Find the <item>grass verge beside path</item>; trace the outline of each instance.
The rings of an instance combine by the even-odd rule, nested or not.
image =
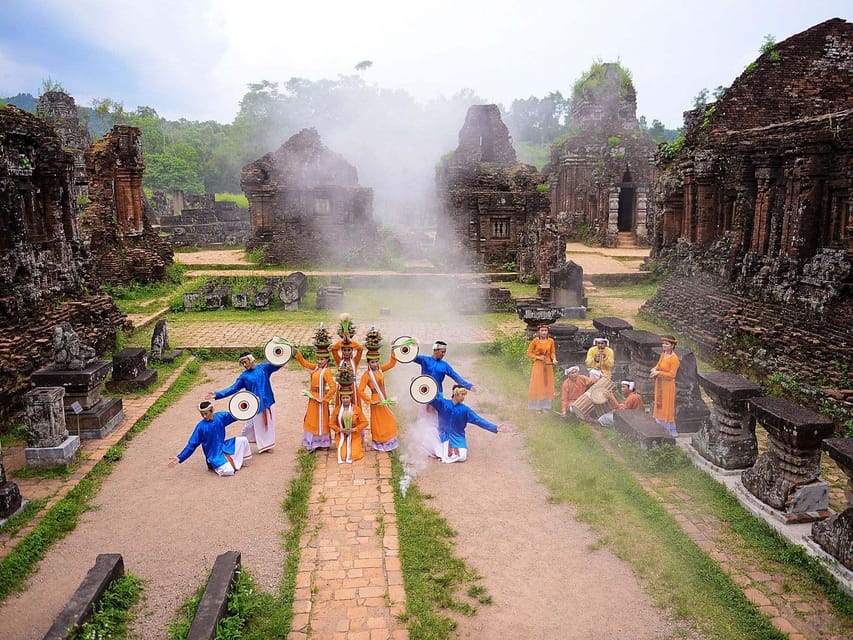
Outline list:
[[[401,619],[408,625],[411,640],[445,640],[452,637],[457,623],[443,612],[450,611],[470,616],[477,612],[476,603],[488,604],[491,600],[479,584],[480,576],[454,554],[452,539],[455,533],[438,511],[428,506],[426,502],[431,496],[421,493],[416,484],[410,484],[404,497],[399,486],[404,470],[397,455],[392,455],[392,462],[395,505],[400,541],[400,556],[407,600],[405,613]],[[457,594],[465,588],[471,602],[461,599]]]
[[[81,514],[91,508],[91,501],[97,494],[103,482],[121,458],[124,450],[135,435],[142,431],[176,399],[192,388],[199,374],[199,363],[192,360],[169,389],[159,398],[117,444],[113,446],[81,481],[49,510],[31,532],[18,542],[13,550],[0,561],[0,603],[13,593],[23,589],[27,580],[51,546],[75,529]]]
[[[648,591],[658,605],[668,609],[707,639],[745,640],[785,638],[755,606],[712,558],[694,543],[675,519],[644,489],[631,470],[600,443],[588,425],[551,418],[535,421],[527,418],[520,401],[513,400],[502,409],[516,426],[526,430],[530,459],[551,492],[553,501],[570,503],[576,507],[576,518],[589,524],[599,537],[599,543],[627,562],[646,583]],[[503,358],[497,355],[485,356],[477,362],[476,371],[484,386],[503,389],[509,399],[526,399],[527,377],[516,358]],[[509,352],[518,351],[510,340]]]

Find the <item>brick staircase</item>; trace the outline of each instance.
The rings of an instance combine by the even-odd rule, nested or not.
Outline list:
[[[635,234],[631,231],[625,232],[618,232],[617,248],[639,248],[637,243]]]

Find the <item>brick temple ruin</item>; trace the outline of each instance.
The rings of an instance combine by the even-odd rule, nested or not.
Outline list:
[[[236,203],[229,201],[215,201],[214,194],[186,194],[177,189],[167,191],[154,190],[150,203],[152,215],[151,220],[154,229],[171,243],[172,247],[221,245],[242,246],[248,242],[251,230],[248,209],[238,209]]]
[[[72,152],[74,160],[72,191],[73,198],[81,203],[88,198],[88,182],[84,155],[85,151],[91,144],[91,139],[88,129],[81,124],[76,104],[73,97],[61,91],[49,91],[42,94],[37,101],[36,112],[37,116],[51,125],[61,140],[64,148]]]
[[[777,382],[838,420],[853,418],[853,302],[851,298],[853,241],[853,23],[834,18],[779,43],[763,53],[716,102],[685,114],[685,139],[660,154],[651,254],[669,268],[669,275],[645,309],[694,341],[703,357],[762,382],[773,373]]]
[[[90,258],[78,220],[74,194],[75,166],[73,153],[67,150],[51,125],[36,116],[11,106],[0,109],[0,364],[0,422],[20,412],[24,395],[30,388],[30,374],[53,359],[51,336],[54,326],[69,322],[84,341],[101,354],[114,346],[117,332],[123,327],[124,317],[109,296],[87,293],[99,290],[90,270]]]
[[[132,281],[151,282],[165,278],[165,270],[173,261],[172,247],[157,235],[149,220],[150,208],[142,190],[142,179],[145,166],[141,144],[141,132],[138,128],[125,125],[116,125],[104,138],[90,146],[84,153],[88,179],[89,202],[79,216],[82,235],[88,240],[94,276],[98,284],[110,284],[114,286],[128,286]]]
[[[504,271],[507,265],[514,264],[521,279],[535,279],[546,284],[550,270],[565,263],[565,238],[558,232],[550,211],[546,179],[535,167],[518,162],[507,128],[501,119],[499,107],[492,105],[471,105],[459,135],[459,146],[439,167],[436,178],[443,219],[439,219],[436,240],[437,249],[453,264]]]
[[[593,240],[607,247],[624,246],[649,246],[647,221],[650,194],[655,177],[653,158],[656,146],[648,134],[640,126],[636,116],[636,92],[629,74],[617,63],[596,63],[574,88],[569,134],[565,140],[552,148],[550,164],[547,168],[551,193],[551,215],[558,221],[559,227],[568,237],[579,240]]]
[[[250,204],[251,234],[247,248],[264,247],[263,261],[270,264],[303,265],[337,264],[344,265],[360,265],[384,261],[384,251],[373,216],[373,189],[359,186],[357,170],[340,155],[329,150],[322,142],[317,130],[309,127],[292,136],[280,148],[245,166],[242,171],[241,186]]]

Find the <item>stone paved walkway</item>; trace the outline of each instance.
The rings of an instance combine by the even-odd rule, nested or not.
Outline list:
[[[338,464],[335,452],[319,452],[309,504],[309,526],[303,534],[294,605],[294,618],[289,640],[303,640],[310,637],[334,640],[407,640],[409,633],[396,618],[405,611],[405,602],[391,474],[390,458],[384,453],[365,451],[365,458],[352,464]]]

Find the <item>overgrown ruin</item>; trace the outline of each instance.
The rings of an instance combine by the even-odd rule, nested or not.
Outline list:
[[[518,162],[506,127],[501,119],[499,107],[492,105],[471,105],[459,135],[459,147],[437,168],[437,182],[443,217],[438,223],[436,238],[439,255],[447,256],[451,264],[496,270],[517,270],[520,278],[547,283],[549,271],[565,263],[565,238],[557,231],[554,219],[549,214],[548,188],[545,177],[533,166]]]
[[[663,147],[659,156],[660,177],[656,187],[652,255],[667,268],[669,275],[645,309],[694,341],[704,358],[715,358],[721,366],[769,383],[839,420],[853,420],[853,304],[851,300],[851,262],[853,246],[853,24],[834,18],[770,47],[727,89],[717,102],[685,114],[685,138]]]
[[[558,222],[560,230],[574,240],[595,240],[605,246],[649,246],[647,222],[649,196],[655,175],[653,161],[655,145],[649,136],[639,125],[636,115],[636,93],[629,74],[617,63],[597,63],[575,84],[569,132],[565,140],[552,148],[550,165],[547,169],[551,191],[551,214]]]
[[[40,96],[37,103],[36,112],[39,118],[49,123],[53,128],[62,142],[64,148],[72,153],[74,158],[72,192],[75,199],[79,202],[84,202],[88,197],[88,181],[84,156],[85,150],[91,145],[91,138],[88,129],[81,124],[76,104],[73,97],[61,91],[47,91]]]
[[[124,317],[108,295],[91,295],[97,289],[91,277],[89,257],[78,223],[74,189],[74,159],[50,125],[39,118],[14,107],[0,108],[0,421],[20,412],[23,395],[30,389],[29,374],[53,359],[51,337],[54,326],[69,322],[86,342],[102,353],[114,347],[117,332],[123,325]]]
[[[305,265],[336,264],[347,265],[384,263],[384,252],[373,216],[373,190],[359,185],[357,170],[340,155],[331,151],[323,144],[317,131],[310,127],[294,135],[278,149],[245,166],[242,171],[241,186],[250,204],[251,236],[248,243],[248,249],[264,247],[263,261],[270,264]]]
[[[167,192],[160,190],[154,190],[150,203],[152,216],[151,222],[155,230],[170,242],[173,247],[185,246],[238,245],[242,246],[246,244],[250,235],[249,210],[237,208],[236,203],[228,201],[215,201],[214,194],[186,194],[176,188]]]
[[[90,146],[85,153],[90,201],[80,215],[81,232],[89,243],[94,277],[99,285],[128,286],[132,281],[149,282],[165,279],[165,268],[173,262],[172,247],[157,235],[149,222],[148,205],[142,190],[142,179],[145,166],[141,146],[141,131],[137,128],[125,125],[117,125],[101,140]]]

